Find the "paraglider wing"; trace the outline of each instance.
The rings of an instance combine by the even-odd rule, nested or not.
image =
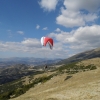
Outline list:
[[[53,47],[53,39],[51,38],[45,37],[44,40],[44,45],[45,47],[48,42],[50,49],[54,48]]]
[[[46,37],[42,37],[41,40],[42,47],[43,45],[44,47],[44,38]]]
[[[44,46],[46,46],[47,42],[48,43],[51,50],[53,47],[53,39],[48,37],[42,37],[41,40],[41,44]]]

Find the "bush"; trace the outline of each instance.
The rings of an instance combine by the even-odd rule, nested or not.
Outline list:
[[[7,92],[0,95],[0,100],[6,100],[10,99],[10,97],[11,93],[9,92]]]
[[[14,91],[15,97],[16,97],[26,92],[24,90],[23,88],[19,88]]]
[[[89,69],[92,70],[97,69],[96,66],[93,66]]]
[[[37,78],[33,81],[34,84],[41,83],[39,82],[43,83],[50,79],[52,76],[51,75],[49,76],[45,76]]]

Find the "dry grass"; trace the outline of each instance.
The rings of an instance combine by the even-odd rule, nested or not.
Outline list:
[[[90,65],[94,65],[98,67],[100,67],[100,58],[92,58],[94,59],[90,59],[82,61],[79,63],[77,64],[82,65],[86,65],[84,66]]]
[[[80,72],[76,74],[73,74],[73,76],[66,80],[66,79],[68,75],[66,73],[55,76],[51,79],[45,83],[38,84],[33,88],[32,88],[24,94],[16,98],[12,99],[13,100],[99,100],[100,98],[100,62],[99,64],[100,59],[98,58],[94,59],[88,60],[87,61],[83,61],[82,63],[87,64],[93,63],[94,64],[99,67],[95,70],[83,72]],[[49,75],[51,74],[49,71],[48,73],[42,74],[36,76],[34,77],[39,77],[43,75]]]

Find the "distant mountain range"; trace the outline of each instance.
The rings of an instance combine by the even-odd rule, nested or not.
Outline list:
[[[38,73],[39,69],[44,68],[44,64],[48,64],[49,65],[54,64],[58,65],[56,64],[65,64],[73,62],[77,62],[79,61],[88,59],[93,58],[100,57],[100,48],[96,48],[98,49],[95,49],[83,52],[75,55],[69,58],[63,60],[59,59],[52,60],[52,59],[36,58],[30,57],[32,58],[27,57],[23,58],[16,57],[10,58],[0,58],[0,84],[2,84],[13,81],[13,80],[20,79],[21,77],[33,74]]]
[[[94,49],[80,53],[73,56],[69,58],[59,61],[57,64],[69,63],[73,62],[77,62],[83,60],[89,59],[93,58],[100,57],[100,48],[95,48],[97,49]]]
[[[31,65],[38,66],[36,65],[50,64],[55,63],[61,60],[62,59],[51,59],[41,58],[27,57],[13,57],[9,58],[0,58],[0,67],[5,67],[17,64],[22,64]]]
[[[18,57],[4,58],[0,58],[0,67],[5,67],[17,64],[23,64],[37,66],[47,64],[61,64],[75,62],[87,59],[93,58],[100,57],[100,48],[95,48],[97,49],[94,49],[80,53],[73,56],[69,58],[65,59],[51,59],[41,58],[27,57]]]

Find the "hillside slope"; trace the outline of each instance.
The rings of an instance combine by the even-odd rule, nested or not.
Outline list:
[[[75,62],[88,59],[100,57],[100,48],[96,48],[96,49],[91,50],[80,53],[73,56],[69,58],[63,60],[58,63],[58,64],[65,63]]]
[[[90,64],[90,60],[94,61],[95,62],[97,63],[92,63],[97,66],[98,64],[98,68],[95,70],[83,72],[81,72],[74,74],[69,75],[67,74],[66,73],[55,76],[48,81],[44,83],[40,83],[33,88],[32,88],[24,94],[16,98],[10,100],[99,100],[100,96],[99,93],[100,95],[100,65],[99,61],[100,63],[100,58],[94,58],[96,59],[92,59],[85,61],[84,61],[80,63],[86,64]],[[46,74],[45,75],[48,75],[48,73],[44,73]],[[42,75],[40,76],[44,75],[45,74],[40,74]]]

